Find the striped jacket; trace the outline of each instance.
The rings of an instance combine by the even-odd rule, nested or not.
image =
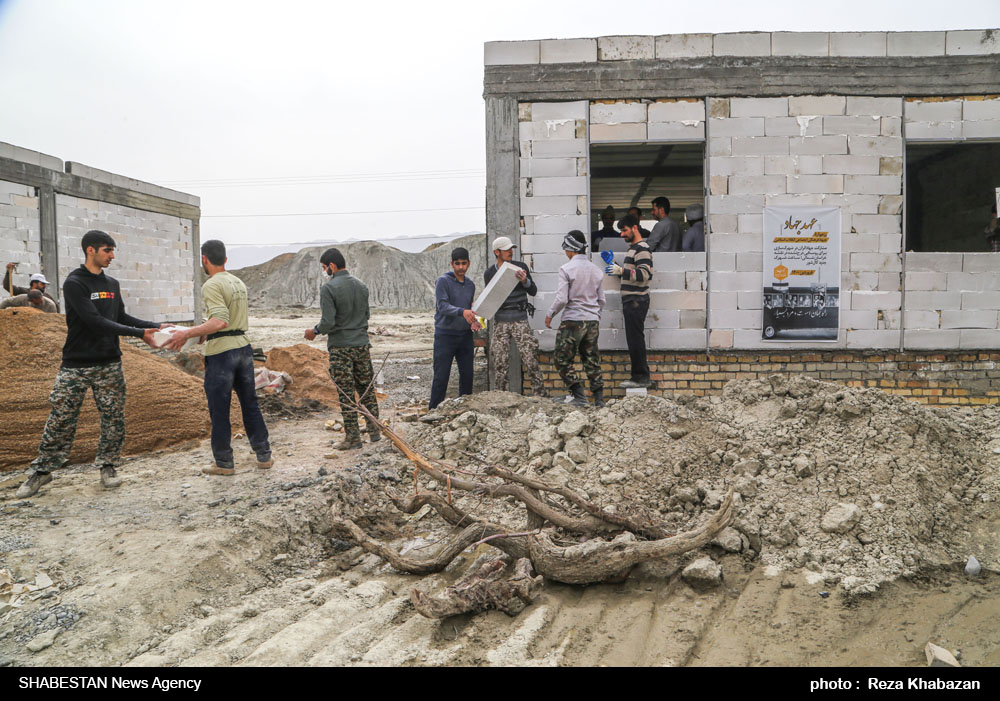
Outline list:
[[[621,296],[623,301],[649,295],[649,284],[653,274],[653,260],[649,245],[644,239],[630,245],[622,266],[623,270],[621,278]]]

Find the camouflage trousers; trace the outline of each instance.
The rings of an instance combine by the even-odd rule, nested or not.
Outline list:
[[[94,462],[98,466],[118,466],[125,439],[125,409],[126,389],[122,365],[120,361],[111,364],[81,368],[60,368],[49,400],[52,407],[43,431],[37,458],[30,464],[35,472],[48,472],[66,464],[74,441],[80,410],[88,388],[92,390],[96,405],[100,414],[100,437]]]
[[[519,321],[497,321],[493,323],[493,333],[490,349],[490,356],[495,371],[496,389],[506,392],[509,388],[509,380],[510,342],[514,342],[519,352],[525,373],[529,377],[534,395],[543,397],[547,395],[538,361],[538,343],[526,319]]]
[[[598,345],[599,321],[562,321],[558,329],[555,347],[555,361],[559,374],[568,387],[581,383],[573,363],[576,356],[579,352],[585,373],[589,379],[591,392],[595,392],[603,389],[603,382]]]
[[[361,347],[338,347],[329,349],[330,361],[329,371],[331,378],[337,387],[345,432],[345,438],[350,441],[360,441],[360,434],[357,410],[348,407],[357,401],[375,417],[379,417],[379,412],[373,379],[373,370],[370,354],[370,345]],[[368,433],[376,431],[374,425],[366,421]],[[356,401],[355,396],[361,398]]]

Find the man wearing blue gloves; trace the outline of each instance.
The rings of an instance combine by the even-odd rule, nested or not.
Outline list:
[[[630,246],[621,267],[611,260],[605,259],[608,264],[605,269],[606,274],[621,278],[621,296],[627,343],[631,362],[631,376],[629,380],[621,383],[622,388],[644,388],[650,386],[650,373],[646,358],[646,346],[644,332],[644,323],[650,305],[649,284],[653,274],[653,260],[649,245],[643,240],[638,219],[632,215],[627,215],[617,222],[621,235]]]

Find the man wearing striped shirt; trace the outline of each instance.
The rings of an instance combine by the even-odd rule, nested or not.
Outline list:
[[[621,277],[621,296],[627,343],[631,362],[631,378],[620,385],[625,388],[644,388],[650,386],[650,371],[647,363],[644,324],[650,303],[649,284],[653,274],[653,260],[649,245],[643,240],[638,219],[632,215],[627,215],[618,222],[618,227],[629,248],[621,266],[613,263],[605,267],[606,274]]]

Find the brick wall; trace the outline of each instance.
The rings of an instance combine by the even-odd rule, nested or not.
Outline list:
[[[720,393],[729,380],[763,378],[776,373],[793,373],[854,387],[874,387],[924,404],[947,405],[980,405],[1000,403],[1000,352],[947,352],[925,353],[870,352],[837,350],[824,352],[757,352],[719,353],[649,352],[648,357],[652,378],[658,386],[649,393],[667,396],[684,394],[702,396]],[[601,353],[606,397],[621,397],[626,393],[616,385],[629,378],[629,361],[627,352],[611,351]],[[551,353],[541,352],[539,358],[546,386],[556,394],[566,389],[556,370]],[[530,385],[526,381],[523,392],[530,395]],[[577,363],[577,370],[583,378],[581,367]]]

